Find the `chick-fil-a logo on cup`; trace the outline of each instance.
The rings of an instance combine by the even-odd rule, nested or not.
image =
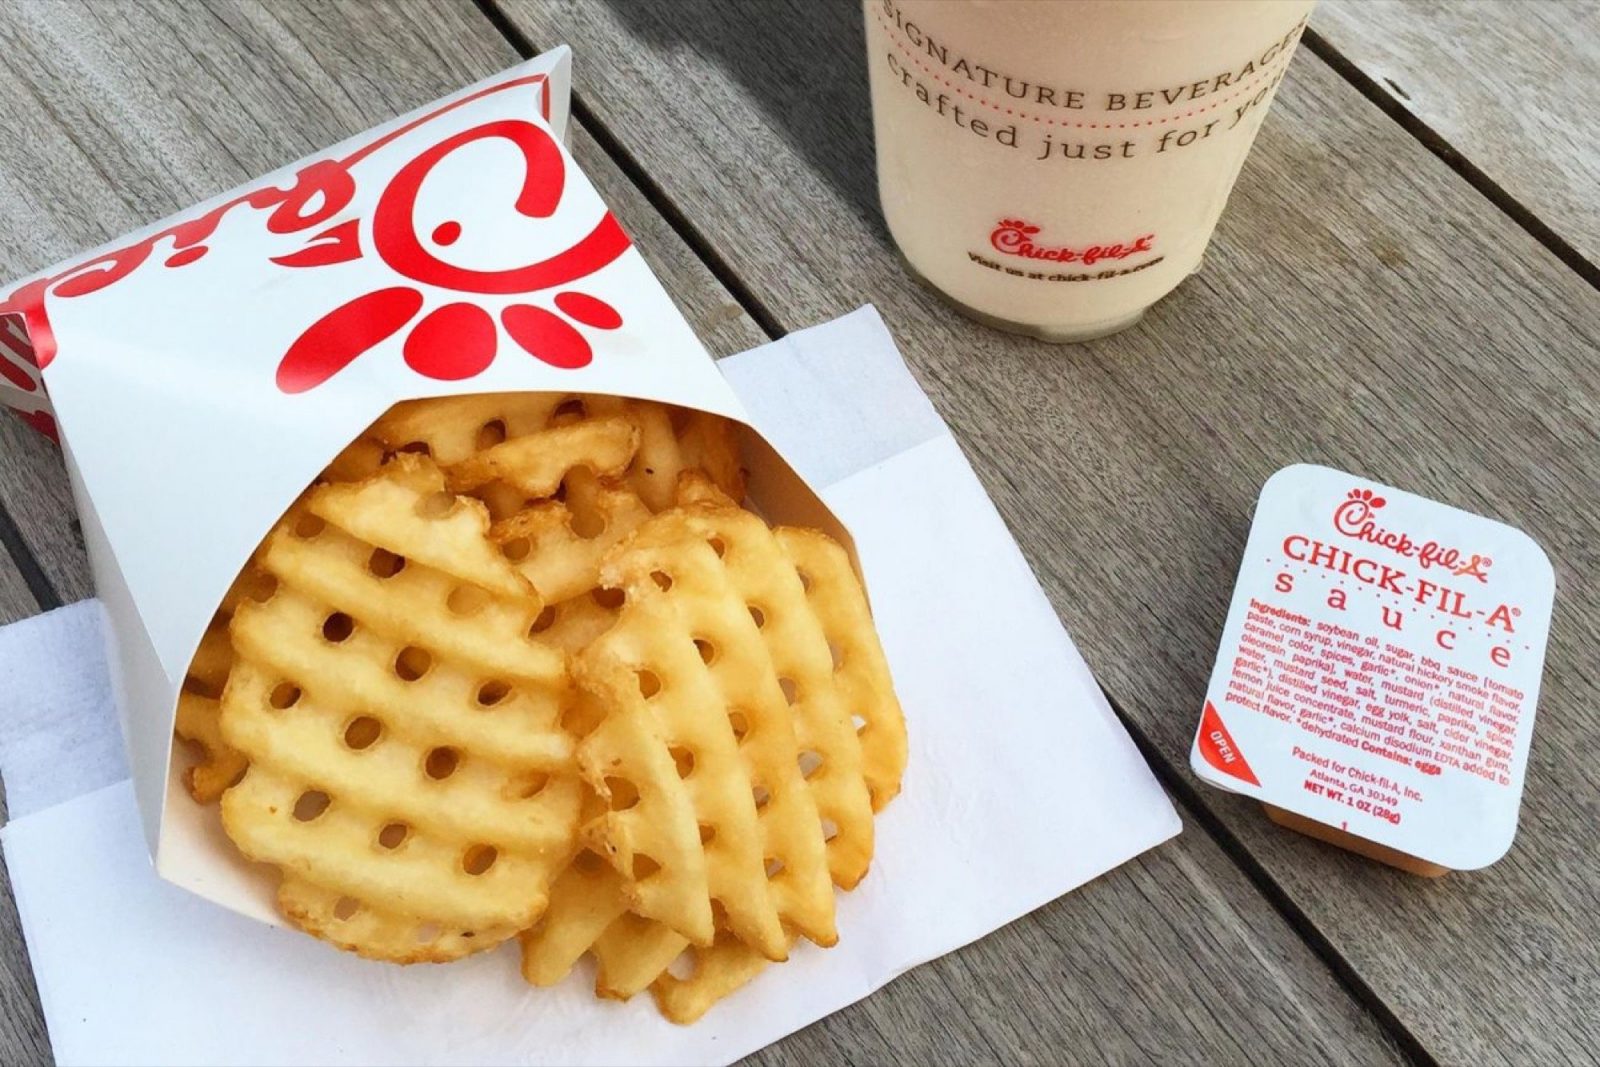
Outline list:
[[[1407,559],[1416,559],[1425,571],[1434,566],[1445,567],[1456,577],[1471,577],[1487,584],[1491,557],[1475,553],[1466,553],[1433,540],[1419,542],[1403,531],[1385,528],[1378,523],[1376,515],[1388,502],[1365,487],[1350,490],[1345,499],[1336,506],[1333,515],[1333,525],[1339,533],[1366,543],[1391,550]]]
[[[1041,231],[1041,227],[1019,219],[1001,219],[989,237],[990,245],[1001,253],[1029,259],[1065,263],[1080,262],[1087,266],[1106,260],[1120,260],[1153,250],[1155,234],[1145,234],[1127,241],[1108,245],[1092,245],[1077,249],[1065,246],[1043,246],[1035,243],[1033,237]]]

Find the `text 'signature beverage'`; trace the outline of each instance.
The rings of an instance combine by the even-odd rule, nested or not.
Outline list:
[[[880,196],[889,229],[912,270],[969,315],[993,325],[1056,341],[1084,340],[1126,328],[1196,268],[1298,41],[1315,0],[864,0]]]

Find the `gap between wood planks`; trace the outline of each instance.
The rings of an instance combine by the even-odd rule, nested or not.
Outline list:
[[[4,501],[0,499],[0,552],[9,555],[41,612],[47,612],[63,605],[62,597],[32,552]]]
[[[1246,848],[1237,836],[1206,806],[1180,768],[1173,766],[1125,711],[1117,699],[1102,687],[1105,697],[1160,783],[1194,821],[1203,828],[1246,876],[1255,888],[1326,966],[1338,982],[1368,1010],[1405,1055],[1420,1067],[1439,1067],[1435,1058]],[[718,280],[769,337],[776,340],[788,332],[768,308],[602,121],[591,111],[575,88],[572,95],[572,113],[592,138],[691,248]],[[540,49],[498,6],[497,0],[473,0],[477,7],[524,59],[538,54]],[[1497,200],[1496,204],[1548,246],[1548,242],[1522,218],[1543,225],[1501,190],[1499,195],[1523,213],[1519,217]],[[1455,169],[1448,152],[1460,157],[1433,133],[1443,152],[1424,139],[1426,145]],[[1374,87],[1371,92],[1357,83],[1357,87],[1382,108],[1382,91]],[[1347,70],[1330,62],[1335,71],[1354,82]],[[1567,245],[1576,262],[1569,266],[1588,263]],[[1421,138],[1411,126],[1401,122],[1410,133]]]
[[[1502,212],[1593,287],[1600,290],[1600,268],[1453,146],[1440,134],[1404,105],[1396,96],[1405,98],[1405,93],[1391,79],[1387,90],[1345,56],[1333,44],[1309,27],[1304,34],[1305,47],[1319,58]]]

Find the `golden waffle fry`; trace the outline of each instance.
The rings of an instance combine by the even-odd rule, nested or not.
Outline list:
[[[601,485],[585,471],[574,471],[569,475],[566,501],[543,501],[493,525],[490,535],[547,602],[564,601],[596,587],[600,563],[606,552],[651,516],[649,510],[631,489]]]
[[[248,601],[263,601],[269,598],[277,587],[277,580],[253,559],[247,564],[224,595],[218,614],[230,619],[240,605]]]
[[[226,593],[195,654],[179,696],[174,733],[198,748],[198,758],[182,775],[186,789],[197,803],[210,804],[243,774],[248,760],[223,740],[220,724],[220,700],[233,664],[234,657],[227,624],[238,606],[247,600],[265,600],[276,586],[273,578],[253,563],[247,564]]]
[[[392,451],[425,452],[450,473],[452,486],[482,496],[497,521],[523,509],[532,498],[549,497],[565,471],[584,464],[571,459],[569,441],[582,441],[590,448],[603,437],[591,424],[623,418],[638,430],[637,449],[619,468],[614,438],[609,452],[597,452],[587,466],[599,473],[621,476],[654,512],[671,505],[680,473],[701,468],[732,498],[742,501],[744,490],[735,425],[725,418],[653,402],[618,397],[556,393],[526,393],[434,398],[400,403],[375,424],[369,436]],[[571,431],[571,435],[518,444],[520,439],[558,428]],[[503,481],[498,471],[513,467],[518,476]]]
[[[592,396],[587,410],[597,415],[621,415],[629,418],[640,428],[638,455],[625,477],[653,512],[663,510],[673,504],[680,478],[687,472],[702,470],[734,501],[744,499],[743,473],[739,465],[735,425],[726,418],[651,402]]]
[[[891,768],[894,791],[904,762],[904,726],[861,589],[843,548],[819,532],[794,528],[767,529],[760,519],[738,508],[702,476],[686,473],[678,490],[699,536],[724,546],[723,563],[758,623],[783,690],[793,706],[795,734],[800,745],[799,764],[820,812],[832,881],[841,888],[852,889],[866,873],[874,848],[872,777],[867,771],[852,709],[859,706],[884,722],[880,732],[891,740],[898,730],[900,762]],[[882,756],[881,785],[887,787],[890,757]],[[851,654],[854,676],[840,674],[847,652]]]
[[[552,889],[549,906],[540,924],[522,934],[523,975],[530,984],[549,988],[564,980],[583,955],[592,953],[596,963],[595,994],[602,998],[625,1000],[649,988],[662,1014],[674,1023],[689,1024],[701,1017],[715,1002],[737,990],[761,972],[770,961],[723,929],[710,947],[695,946],[665,925],[629,912],[620,876],[593,852],[585,851],[565,870]]]
[[[878,788],[886,801],[897,791],[906,733],[860,588],[844,550],[822,534],[781,527],[764,543],[759,519],[731,508],[731,500],[706,478],[685,474],[677,494],[691,520],[674,532],[721,548],[723,565],[748,602],[764,609],[760,630],[778,675],[794,681],[796,735],[815,747],[800,756],[808,787],[816,798],[834,881],[844,889],[854,885],[865,871],[872,853],[871,803],[861,747],[874,741]],[[587,950],[599,963],[596,991],[600,996],[627,997],[648,985],[663,1015],[681,1024],[696,1020],[714,1003],[761,973],[768,959],[721,927],[710,946],[693,945],[672,929],[631,912],[621,875],[590,860],[586,870],[564,872],[542,923],[523,937],[524,972],[530,983],[548,985],[559,981]],[[674,537],[663,515],[621,551],[625,553],[654,536]],[[770,575],[793,573],[805,598],[797,601],[795,589]],[[842,685],[839,675],[849,658],[859,676]],[[715,658],[715,649],[703,639],[698,651]],[[856,717],[867,731],[858,735]]]
[[[509,566],[487,539],[487,513],[478,502],[465,500],[447,490],[437,465],[409,454],[384,467],[380,475],[361,483],[317,487],[307,496],[306,513],[294,522],[294,532],[313,538],[327,522],[357,538],[461,581],[513,600],[537,593]],[[451,609],[460,616],[471,613],[460,607]]]
[[[874,811],[881,811],[898,793],[907,758],[906,726],[861,586],[842,547],[816,530],[780,526],[772,532],[805,587],[807,603],[821,625],[827,641],[838,699],[853,710],[852,725],[860,739],[861,765]],[[668,970],[651,985],[661,1014],[682,1025],[696,1021],[715,1003],[755,978],[769,963],[762,955],[723,932],[711,947],[688,946],[688,975],[680,977]],[[847,890],[858,881],[871,857],[870,837],[865,855],[839,818],[849,795],[839,796],[823,767],[837,767],[826,756],[807,780],[822,811],[836,883]],[[804,737],[821,738],[831,717],[805,713],[817,704],[802,700],[797,728]],[[770,626],[762,628],[769,640],[777,636]],[[686,485],[686,495],[694,496],[694,487]]]
[[[898,792],[908,753],[905,722],[862,587],[842,546],[819,531],[796,527],[778,527],[772,531],[806,591],[806,600],[825,632],[841,701],[853,709],[852,720],[861,741],[863,768],[875,811],[881,811]],[[677,496],[681,505],[726,506],[734,502],[705,476],[689,471],[681,478]],[[788,646],[768,632],[776,657]],[[802,720],[815,721],[817,716],[802,714]]]
[[[860,738],[861,762],[874,811],[880,811],[898,794],[907,756],[906,728],[863,593],[842,547],[819,531],[781,526],[773,534],[806,586],[808,604],[821,622],[829,647],[838,699],[856,710],[852,716],[853,728]],[[683,978],[666,971],[650,986],[662,1015],[681,1024],[694,1022],[717,1001],[753,979],[769,962],[760,954],[724,933],[710,948],[688,946],[689,974]],[[857,807],[853,789],[841,792],[823,768],[839,766],[825,756],[807,780],[822,813],[835,882],[843,889],[855,886],[871,858],[870,826],[863,855],[858,833],[847,832],[843,816]],[[796,724],[801,736],[824,737],[815,715],[802,713]],[[763,631],[770,639],[776,636],[768,625]],[[814,702],[802,702],[800,708],[816,708]]]
[[[745,476],[741,463],[734,423],[724,418],[697,411],[685,413],[684,430],[680,436],[686,463],[686,473],[703,472],[734,504],[742,503],[745,493]]]
[[[228,616],[219,612],[208,628],[195,655],[179,696],[175,725],[177,736],[196,745],[200,756],[184,773],[184,785],[196,803],[208,804],[216,800],[245,770],[247,759],[223,740],[220,725],[220,700],[233,664],[233,652],[228,636]]]
[[[503,393],[431,398],[398,403],[376,422],[369,433],[391,451],[423,452],[441,466],[447,468],[508,439],[544,429],[563,403],[574,402],[568,393]]]
[[[553,886],[549,906],[541,923],[523,935],[523,975],[532,985],[551,986],[562,980],[585,953],[593,952],[597,965],[595,991],[598,996],[625,1000],[648,987],[688,945],[688,941],[665,926],[629,913],[619,874],[594,853],[586,850],[578,855]]]
[[[781,548],[796,569],[806,590],[806,600],[827,636],[840,702],[852,712],[853,725],[860,739],[863,772],[874,811],[881,811],[899,792],[908,756],[907,728],[862,587],[842,546],[822,533],[806,528],[784,527],[773,531]]]
[[[580,684],[607,705],[608,717],[580,746],[580,764],[593,787],[613,803],[599,830],[622,875],[636,913],[663,922],[696,943],[711,944],[713,898],[720,904],[730,930],[772,960],[787,954],[785,924],[824,946],[835,941],[832,894],[820,814],[803,774],[790,700],[799,698],[793,679],[778,674],[761,631],[765,611],[793,613],[795,634],[804,634],[804,592],[792,567],[786,566],[767,527],[756,517],[733,507],[707,513],[681,508],[658,516],[639,529],[602,571],[605,584],[623,587],[629,597],[616,625],[580,655],[574,668]],[[813,654],[827,661],[826,641],[812,623]]]
[[[446,468],[450,487],[456,492],[470,492],[495,482],[504,483],[534,499],[553,495],[569,471],[581,465],[603,476],[619,475],[628,468],[638,447],[641,433],[633,421],[623,416],[611,416],[556,426],[507,440]]]
[[[246,855],[284,870],[278,901],[285,916],[309,932],[364,955],[403,962],[450,959],[492,946],[533,922],[543,909],[550,884],[572,855],[582,793],[572,769],[573,740],[559,725],[570,696],[562,652],[538,642],[530,630],[543,605],[487,538],[488,516],[481,504],[445,493],[443,475],[427,458],[403,454],[364,482],[317,486],[269,538],[259,557],[279,586],[266,602],[241,604],[229,629],[238,657],[222,700],[222,733],[250,762],[250,770],[222,799],[224,829]]]
[[[726,932],[720,932],[714,944],[708,948],[692,946],[687,950],[688,973],[681,977],[672,973],[675,967],[669,967],[652,984],[651,989],[660,1012],[671,1021],[686,1025],[696,1021],[717,1002],[745,985],[768,966],[769,961]]]
[[[684,460],[672,422],[672,410],[663,405],[644,401],[633,401],[616,398],[594,398],[589,401],[589,410],[596,414],[612,412],[633,422],[639,430],[638,456],[626,472],[627,480],[652,511],[659,511],[671,505],[676,478],[684,468]]]
[[[320,480],[332,482],[352,482],[361,481],[375,474],[385,460],[385,449],[382,443],[369,436],[363,436],[350,444],[335,457],[324,470]]]
[[[615,623],[622,598],[619,591],[595,590],[546,607],[531,628],[543,645],[573,654],[580,652]]]

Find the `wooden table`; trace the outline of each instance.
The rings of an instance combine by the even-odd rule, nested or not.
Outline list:
[[[1600,1044],[1600,758],[1600,609],[1588,594],[1600,555],[1600,122],[1589,103],[1600,86],[1600,4],[1502,0],[1473,4],[1323,0],[1213,243],[1205,268],[1130,333],[1062,349],[989,332],[956,316],[899,271],[876,208],[859,13],[849,0],[728,3],[504,0],[378,3],[0,0],[5,155],[0,160],[0,277],[20,276],[245,180],[564,40],[577,50],[577,155],[711,348],[725,354],[875,302],[923,385],[971,457],[1063,617],[1185,818],[1182,837],[759,1055],[765,1062],[1595,1062]],[[1346,467],[1524,527],[1554,558],[1561,590],[1519,836],[1508,858],[1484,871],[1424,883],[1276,828],[1245,800],[1196,785],[1185,759],[1256,492],[1271,470],[1302,459]],[[92,594],[59,457],[40,437],[4,417],[0,438],[0,622]],[[9,893],[0,916],[0,1063],[45,1062],[50,1052]]]

